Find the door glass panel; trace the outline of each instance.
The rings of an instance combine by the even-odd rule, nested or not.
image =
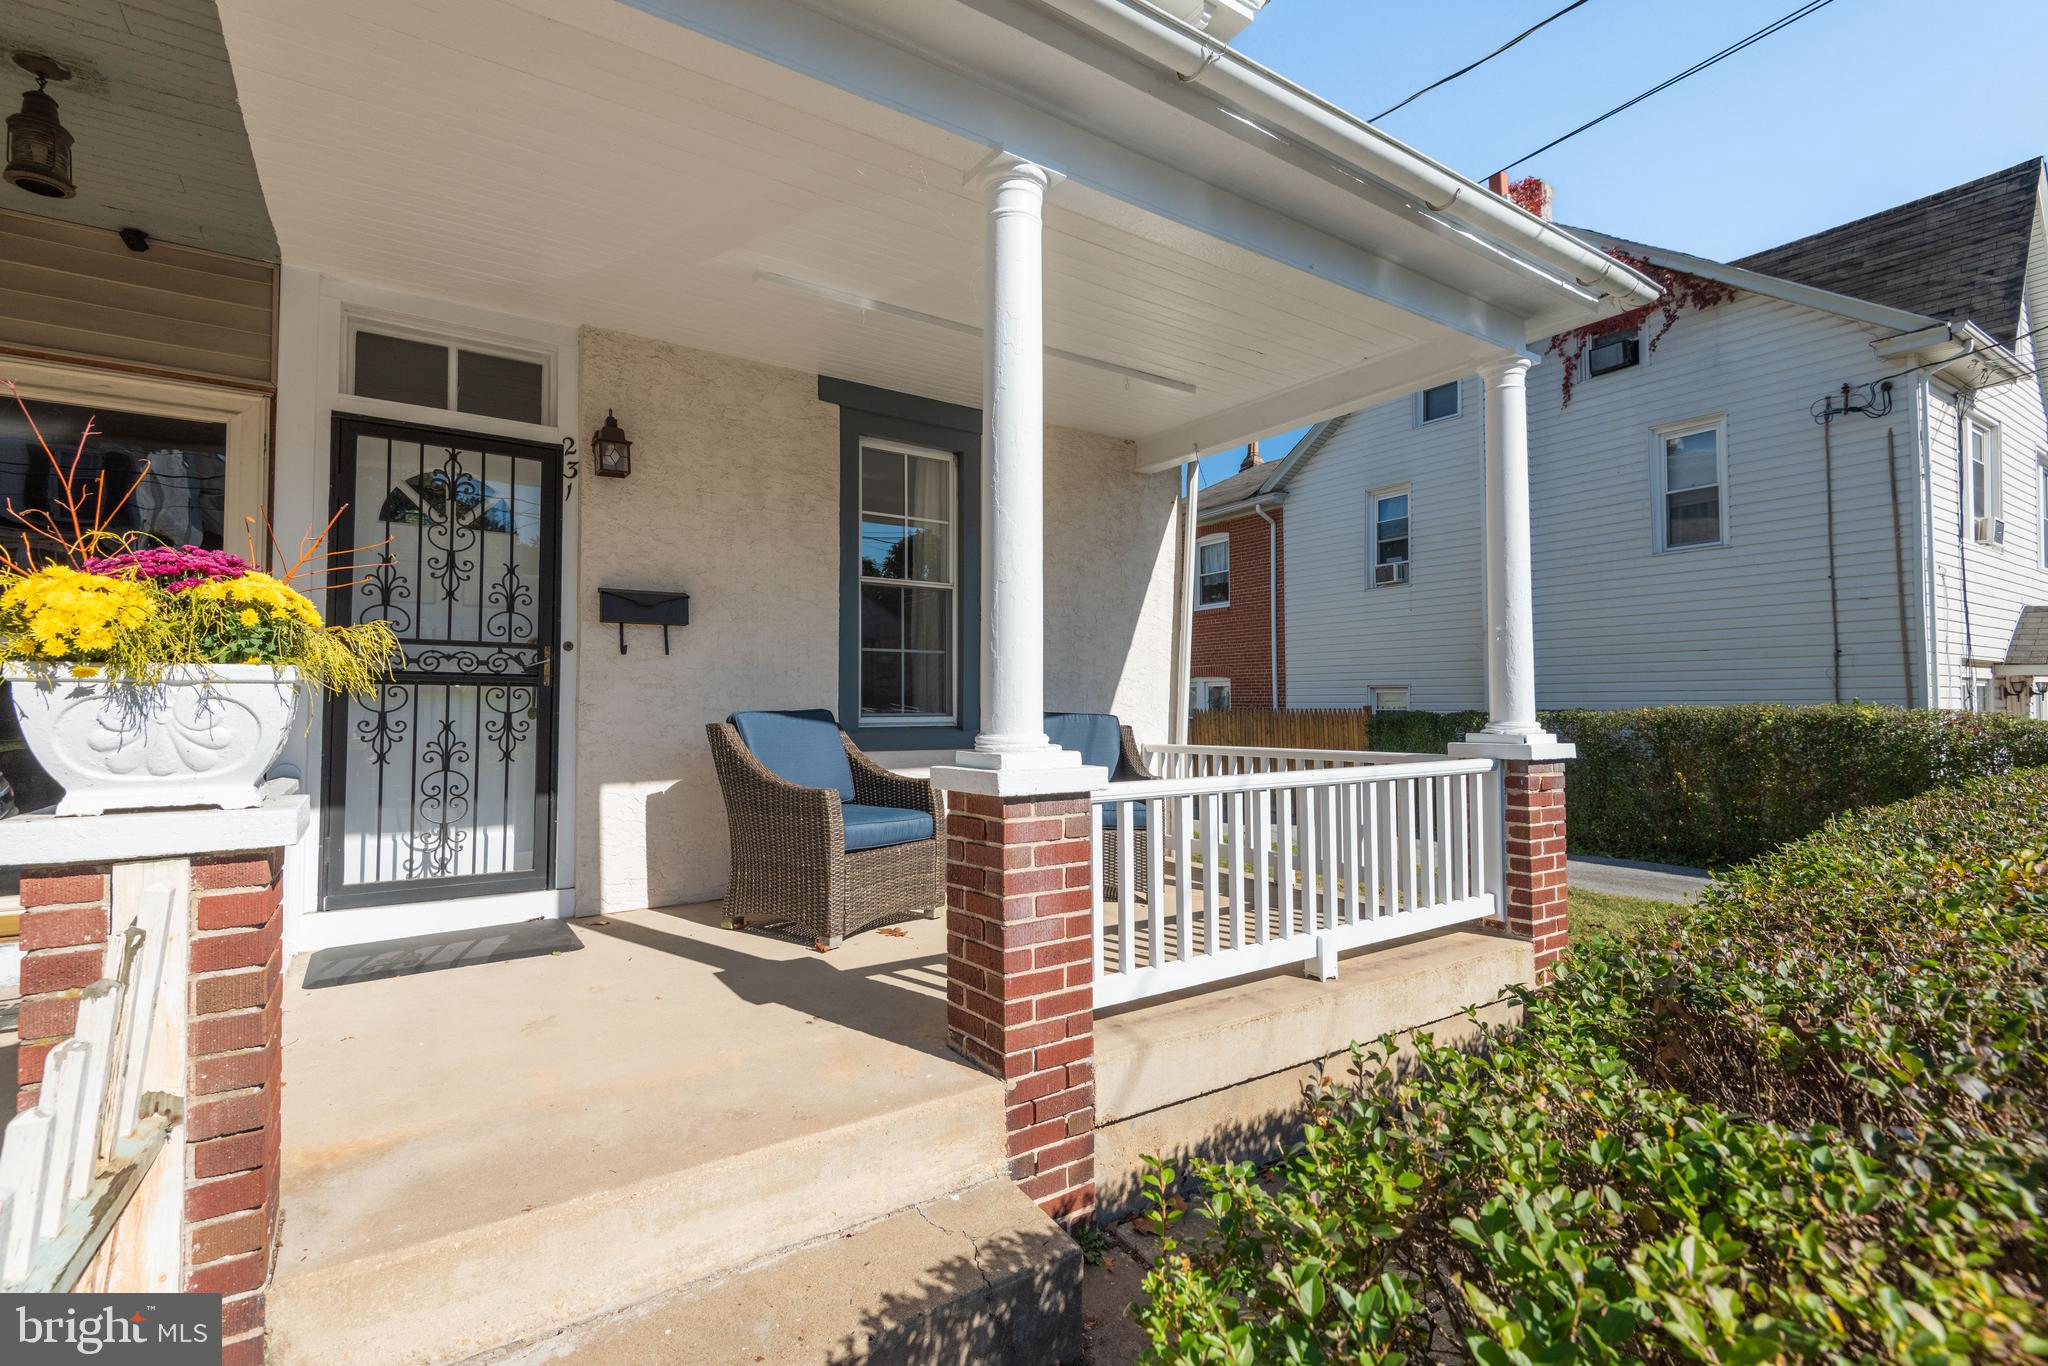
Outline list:
[[[551,608],[549,471],[540,456],[451,444],[449,439],[383,428],[346,434],[357,541],[383,544],[364,557],[370,566],[351,591],[354,620],[388,621],[406,651],[406,668],[371,701],[348,701],[336,737],[343,765],[343,830],[333,890],[381,884],[527,874],[544,886],[548,838],[544,776],[552,706],[545,663]],[[435,888],[432,895],[460,895],[460,889]]]

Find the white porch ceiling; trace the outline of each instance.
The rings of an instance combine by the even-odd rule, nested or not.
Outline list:
[[[771,274],[972,326],[980,321],[983,213],[969,176],[989,147],[613,0],[222,0],[220,9],[258,167],[286,265],[552,321],[597,325],[965,404],[980,403],[981,348],[958,331],[760,281]],[[1204,419],[1320,382],[1326,392],[1364,365],[1398,357],[1415,378],[1477,355],[1475,339],[1084,186],[1068,183],[1049,198],[1046,238],[1047,346],[1176,380],[1193,393],[1058,358],[1048,362],[1048,420],[1129,438],[1199,430]]]

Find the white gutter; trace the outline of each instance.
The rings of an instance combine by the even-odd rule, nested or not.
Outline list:
[[[1351,114],[1142,0],[1039,0],[1077,24],[1170,71],[1183,83],[1198,85],[1259,127],[1281,133],[1331,158],[1354,173],[1389,186],[1431,212],[1450,216],[1519,248],[1584,287],[1597,289],[1632,307],[1655,301],[1662,291],[1631,268],[1461,176]]]

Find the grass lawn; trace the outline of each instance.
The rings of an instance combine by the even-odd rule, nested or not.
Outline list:
[[[1683,905],[1577,888],[1568,891],[1569,930],[1574,936],[1606,934],[1618,935],[1628,933],[1686,909]]]

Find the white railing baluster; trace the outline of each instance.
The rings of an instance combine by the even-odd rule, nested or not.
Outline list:
[[[1275,793],[1274,809],[1276,820],[1275,843],[1279,874],[1276,879],[1277,915],[1276,931],[1282,939],[1296,934],[1295,905],[1294,803],[1298,789],[1289,788]]]
[[[1142,838],[1136,824],[1136,812],[1142,809],[1139,804],[1121,801],[1114,804],[1117,832],[1116,898],[1119,910],[1119,938],[1118,965],[1120,971],[1131,971],[1136,967],[1135,946],[1136,903],[1133,871],[1137,845]]]
[[[1368,788],[1355,784],[1345,784],[1341,790],[1344,807],[1343,844],[1346,893],[1344,907],[1345,924],[1355,926],[1360,920],[1360,887],[1359,882],[1361,863],[1360,832],[1360,807]]]
[[[1246,862],[1249,846],[1247,823],[1248,795],[1240,790],[1229,794],[1231,843],[1229,859],[1230,944],[1232,948],[1241,948],[1245,942],[1245,916]]]
[[[1271,886],[1273,877],[1272,842],[1273,833],[1272,804],[1277,794],[1266,789],[1247,794],[1253,805],[1252,815],[1254,832],[1253,893],[1253,907],[1256,920],[1256,942],[1266,944],[1271,938]]]
[[[1419,808],[1418,840],[1422,858],[1418,905],[1434,905],[1439,899],[1437,887],[1436,804],[1435,799],[1436,779],[1418,779],[1417,803]]]
[[[1206,951],[1214,955],[1222,949],[1220,919],[1223,912],[1222,881],[1218,859],[1219,843],[1218,837],[1222,806],[1222,793],[1208,792],[1201,796],[1201,831],[1203,864],[1202,887]]]
[[[1451,784],[1454,801],[1452,828],[1454,837],[1453,858],[1455,877],[1452,892],[1453,899],[1461,901],[1470,896],[1470,854],[1472,843],[1469,825],[1469,775],[1459,775]]]
[[[1301,884],[1301,925],[1304,933],[1312,933],[1317,927],[1318,886],[1320,866],[1316,793],[1313,788],[1296,790],[1298,833],[1296,854],[1298,866],[1296,871]]]
[[[1164,875],[1165,845],[1168,831],[1165,819],[1165,803],[1162,798],[1146,802],[1148,837],[1146,841],[1147,855],[1148,927],[1148,964],[1156,970],[1168,962],[1164,944]]]
[[[1325,888],[1323,902],[1323,920],[1325,929],[1336,929],[1342,921],[1341,900],[1342,871],[1340,862],[1343,798],[1339,787],[1333,785],[1320,788],[1324,847]]]
[[[1416,780],[1411,778],[1400,783],[1401,804],[1398,831],[1399,872],[1401,881],[1401,911],[1411,912],[1417,909],[1416,878],[1418,867],[1417,829],[1415,817],[1416,797]]]
[[[1187,794],[1173,798],[1175,845],[1175,903],[1176,913],[1177,959],[1186,963],[1193,955],[1192,937],[1191,874],[1193,798]]]

